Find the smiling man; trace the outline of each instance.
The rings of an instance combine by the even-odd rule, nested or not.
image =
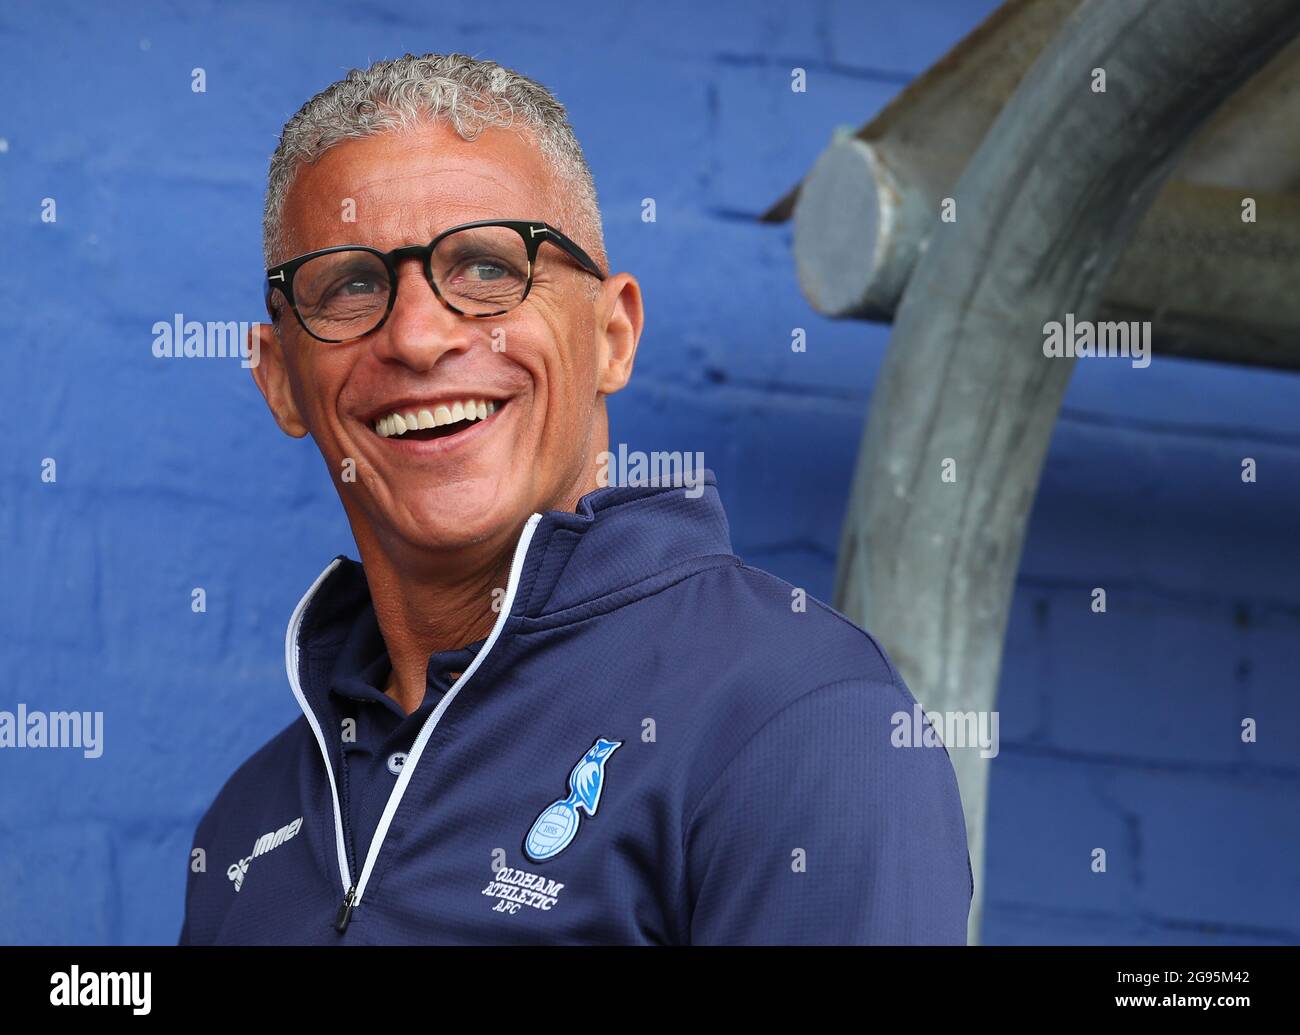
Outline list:
[[[839,614],[735,557],[712,472],[699,490],[601,485],[609,436],[606,399],[628,384],[643,324],[642,294],[633,275],[608,273],[594,183],[561,105],[540,84],[494,64],[458,55],[409,56],[353,72],[312,99],[287,124],[272,162],[265,218],[268,311],[254,376],[280,429],[319,448],[351,525],[361,563],[339,556],[318,576],[291,617],[286,638],[287,678],[304,714],[255,754],[227,782],[197,828],[181,943],[570,943],[631,944],[965,942],[971,883],[960,798],[946,749],[892,746],[893,719],[915,702],[879,645]]]

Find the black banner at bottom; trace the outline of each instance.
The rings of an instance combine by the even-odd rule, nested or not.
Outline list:
[[[736,1015],[792,1003],[803,1010],[845,1006],[865,1022],[882,1011],[928,1020],[946,1018],[1082,1018],[1106,1015],[1186,1020],[1199,1015],[1219,1021],[1292,1015],[1297,1004],[1297,947],[1239,947],[723,948],[659,949],[600,947],[510,949],[417,947],[352,948],[0,947],[0,989],[9,1019],[53,1020],[58,1013],[73,1023],[94,1023],[110,1014],[125,1022],[227,1021],[244,1024],[281,1018],[398,1023],[402,1016],[436,1024],[446,1010],[477,1012],[485,1022],[517,1016],[526,1024],[553,1026],[561,1014],[574,1024],[578,1012],[601,1007],[663,1023],[710,1011]]]

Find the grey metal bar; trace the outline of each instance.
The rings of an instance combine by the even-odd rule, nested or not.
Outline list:
[[[838,571],[837,606],[879,636],[923,706],[933,711],[993,709],[1007,615],[1027,520],[1049,438],[1074,361],[1043,356],[1041,326],[1071,313],[1095,319],[1108,276],[1188,139],[1218,104],[1300,31],[1300,5],[1291,0],[1150,0],[1128,3],[1089,0],[1076,11],[1027,73],[957,183],[963,203],[958,220],[933,235],[904,292],[891,344],[875,386],[846,521]],[[983,835],[989,763],[972,750],[953,749],[977,880],[970,930],[977,938],[983,910]],[[1089,90],[1093,68],[1107,72],[1106,93]],[[956,481],[943,480],[944,459],[954,460]]]

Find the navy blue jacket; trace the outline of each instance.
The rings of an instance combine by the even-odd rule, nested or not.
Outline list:
[[[408,717],[382,690],[389,667],[360,564],[340,556],[315,581],[292,616],[286,639],[288,677],[304,713],[236,770],[198,825],[194,842],[207,866],[189,874],[180,943],[469,944],[723,944],[965,943],[972,882],[959,792],[946,748],[891,746],[894,715],[913,712],[914,699],[876,641],[842,615],[735,556],[712,473],[706,473],[703,494],[692,499],[683,488],[604,488],[584,496],[575,511],[532,515],[522,531],[496,623],[486,640],[430,657],[425,702]]]

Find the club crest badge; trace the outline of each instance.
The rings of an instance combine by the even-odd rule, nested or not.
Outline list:
[[[533,862],[543,862],[556,856],[572,842],[578,830],[581,810],[591,816],[595,815],[603,788],[606,764],[609,758],[623,743],[598,738],[590,749],[576,763],[569,776],[569,796],[547,806],[537,817],[524,840],[524,852]]]

